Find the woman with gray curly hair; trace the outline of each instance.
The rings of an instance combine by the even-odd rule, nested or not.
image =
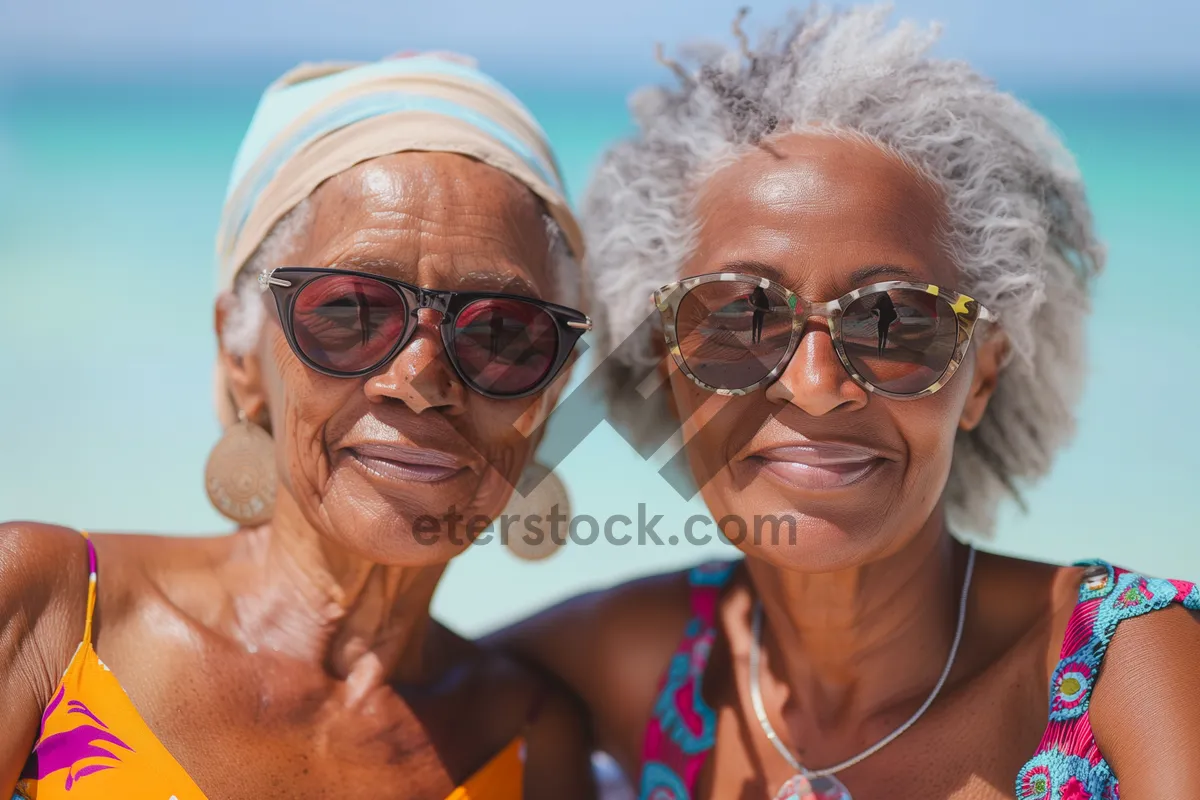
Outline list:
[[[1070,432],[1082,377],[1084,316],[1103,255],[1073,160],[1041,118],[962,64],[928,56],[936,35],[909,24],[888,28],[886,8],[811,14],[750,46],[736,24],[741,52],[712,48],[694,52],[695,70],[670,62],[680,85],[643,91],[632,103],[639,131],[606,154],[583,205],[594,292],[614,374],[614,406],[632,408],[648,437],[657,425],[681,432],[687,459],[708,509],[746,559],[652,578],[577,599],[502,634],[509,645],[561,675],[590,707],[598,742],[639,779],[641,798],[1002,798],[1051,799],[1200,797],[1200,589],[1189,583],[1148,578],[1098,561],[1067,568],[978,552],[955,533],[989,531],[999,502],[1045,474]],[[648,336],[646,298],[653,294],[658,334]],[[664,399],[659,416],[646,414],[646,393]]]

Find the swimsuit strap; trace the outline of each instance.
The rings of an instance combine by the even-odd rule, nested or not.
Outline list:
[[[717,633],[716,616],[718,600],[739,562],[709,562],[688,572],[691,616],[679,646],[676,650],[660,683],[660,691],[645,735],[639,797],[643,800],[685,800],[691,796],[707,756],[715,744],[717,715],[702,697],[703,678]]]
[[[89,582],[85,625],[83,641],[86,645],[92,645],[92,630],[97,588],[97,559],[94,545],[87,531],[80,531],[85,540],[88,556]]]
[[[1020,770],[1015,787],[1019,799],[1090,797],[1106,800],[1120,797],[1117,778],[1096,743],[1089,716],[1090,700],[1108,647],[1120,622],[1177,604],[1200,611],[1200,588],[1191,582],[1147,577],[1096,559],[1075,565],[1086,567],[1078,593],[1078,601],[1068,621],[1058,663],[1051,678],[1047,728],[1033,758]]]
[[[1067,624],[1058,664],[1052,678],[1049,717],[1050,721],[1066,721],[1083,717],[1088,709],[1095,680],[1105,654],[1119,623],[1178,603],[1193,609],[1200,608],[1200,590],[1191,582],[1147,577],[1101,561],[1088,561],[1076,565],[1087,567],[1079,589],[1078,602]]]

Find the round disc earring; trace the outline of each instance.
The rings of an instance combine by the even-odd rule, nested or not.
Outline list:
[[[564,484],[554,472],[537,462],[532,462],[524,471],[501,516],[501,538],[512,554],[523,560],[539,561],[550,557],[565,544],[571,517],[570,499]],[[561,524],[552,524],[552,518]],[[506,515],[510,521],[503,520]]]
[[[224,516],[242,526],[262,525],[272,517],[276,501],[277,475],[273,438],[266,430],[248,420],[244,412],[239,410],[238,422],[229,427],[210,453],[205,470],[205,484],[208,497],[213,506]]]

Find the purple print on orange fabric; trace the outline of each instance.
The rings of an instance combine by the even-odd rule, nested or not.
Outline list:
[[[57,772],[66,770],[65,789],[70,791],[76,782],[87,776],[115,767],[122,759],[112,751],[121,750],[132,752],[132,748],[108,730],[107,726],[83,702],[72,700],[67,703],[67,715],[78,714],[86,718],[77,727],[58,733],[43,736],[36,745],[21,777],[40,781]],[[43,715],[43,731],[47,721],[63,700],[65,687],[60,689]]]

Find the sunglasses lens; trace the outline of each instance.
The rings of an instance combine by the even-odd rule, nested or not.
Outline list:
[[[775,288],[764,288],[752,280],[712,281],[696,286],[683,297],[677,310],[675,326],[677,340],[683,360],[696,378],[711,387],[730,390],[745,389],[763,380],[784,359],[792,338],[794,313],[785,296]]]
[[[454,356],[458,367],[467,379],[479,389],[498,395],[519,395],[535,388],[544,380],[554,364],[559,344],[558,328],[550,314],[538,305],[511,298],[484,298],[472,302],[460,311],[455,321]]]
[[[296,295],[292,313],[293,332],[297,347],[305,356],[319,366],[336,373],[355,373],[375,367],[384,359],[403,334],[409,310],[403,296],[393,287],[369,277],[336,274],[322,276],[304,285]]]
[[[900,395],[915,394],[929,388],[943,375],[953,359],[958,339],[958,323],[954,311],[944,298],[914,289],[896,289],[867,295],[857,299],[843,312],[842,337],[845,354],[856,371],[876,388]]]

